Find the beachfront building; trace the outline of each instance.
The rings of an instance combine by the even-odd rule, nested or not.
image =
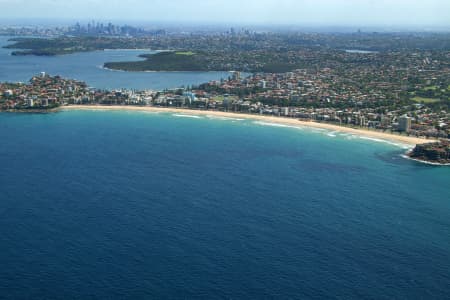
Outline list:
[[[405,115],[400,117],[399,116],[398,123],[398,130],[402,132],[407,132],[411,131],[411,118]]]

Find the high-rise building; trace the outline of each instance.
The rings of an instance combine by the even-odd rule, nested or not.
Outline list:
[[[398,118],[398,130],[404,132],[409,132],[411,129],[411,118],[405,115]]]

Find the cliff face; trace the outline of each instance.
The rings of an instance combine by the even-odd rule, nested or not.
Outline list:
[[[430,143],[417,145],[409,155],[410,157],[421,160],[439,163],[446,164],[450,163],[450,141],[446,140],[442,140],[442,141],[434,143]]]

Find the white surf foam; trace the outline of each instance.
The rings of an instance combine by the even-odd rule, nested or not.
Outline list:
[[[340,132],[336,131],[332,131],[332,132],[327,133],[327,136],[332,137],[337,137],[337,134]]]
[[[449,164],[442,164],[430,162],[416,159],[408,156],[409,155],[404,154],[400,156],[404,157],[403,158],[414,161],[425,164],[436,166],[450,166],[450,162]]]
[[[404,149],[411,149],[411,146],[406,144],[394,142],[388,140],[375,138],[364,136],[356,136],[361,139],[373,141],[377,142],[381,142],[389,144],[400,147]]]
[[[210,119],[224,120],[237,121],[244,121],[245,119],[236,118],[220,116],[210,115],[205,116]]]
[[[275,127],[290,128],[298,129],[302,130],[303,128],[298,126],[294,126],[282,124],[276,123],[267,122],[259,121],[254,121],[253,123],[258,125],[267,126]]]
[[[173,114],[172,116],[178,117],[189,118],[201,119],[202,117],[196,115],[180,114]]]

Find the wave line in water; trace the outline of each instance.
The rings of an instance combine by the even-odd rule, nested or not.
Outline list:
[[[196,115],[180,114],[174,114],[171,116],[178,117],[189,118],[202,119],[202,117]]]
[[[338,131],[333,131],[328,133],[327,132],[327,136],[332,137],[337,137],[337,134],[341,133]]]
[[[400,147],[404,149],[411,149],[411,146],[405,144],[393,142],[388,140],[374,138],[363,136],[356,136],[361,139],[368,140],[376,142],[381,142],[389,144]]]
[[[254,121],[253,123],[258,125],[267,126],[275,127],[290,128],[298,129],[303,130],[304,128],[305,127],[296,126],[292,126],[283,124],[267,122],[259,121]]]
[[[226,117],[222,116],[206,115],[207,118],[212,119],[222,120],[239,121],[244,121],[245,119],[238,118]]]

